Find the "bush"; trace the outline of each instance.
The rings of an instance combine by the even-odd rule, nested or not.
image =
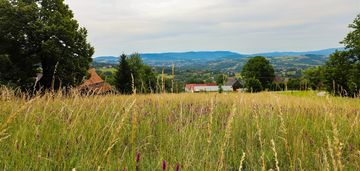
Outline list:
[[[258,92],[262,91],[263,88],[261,83],[258,79],[252,78],[250,78],[246,80],[246,88],[248,92]]]
[[[218,93],[221,93],[219,94],[223,93],[223,90],[222,85],[219,85]]]

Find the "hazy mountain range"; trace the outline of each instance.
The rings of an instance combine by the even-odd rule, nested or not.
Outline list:
[[[145,62],[150,61],[165,61],[198,60],[207,60],[205,61],[213,60],[217,60],[223,58],[244,58],[254,56],[263,56],[271,58],[272,57],[296,56],[313,55],[320,55],[327,56],[333,53],[337,50],[342,50],[345,48],[331,48],[329,49],[320,50],[316,51],[298,52],[270,52],[266,53],[248,54],[242,54],[234,52],[228,51],[209,51],[187,52],[178,52],[156,53],[148,53],[140,54],[142,58]],[[118,63],[119,58],[115,56],[100,56],[94,58],[94,62],[101,63],[113,64]]]
[[[140,54],[141,57],[146,64],[153,66],[169,66],[174,64],[178,67],[182,67],[188,69],[204,69],[211,70],[234,71],[239,71],[248,58],[255,56],[264,56],[268,58],[272,64],[279,68],[305,68],[313,66],[321,65],[325,63],[329,55],[333,53],[337,50],[342,50],[345,48],[329,48],[331,49],[326,49],[314,51],[298,52],[275,52],[251,54],[242,54],[234,52],[228,51],[210,51],[188,52],[179,52],[157,53],[148,53]],[[113,56],[101,56],[93,59],[93,62],[99,64],[118,64],[119,57]]]

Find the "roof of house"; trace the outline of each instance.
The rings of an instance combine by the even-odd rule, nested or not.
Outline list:
[[[89,79],[84,82],[84,83],[80,85],[80,87],[84,87],[99,83],[103,83],[105,81],[96,73],[96,69],[94,68],[92,68],[88,70],[88,72],[90,75]]]
[[[88,87],[89,89],[90,90],[96,94],[100,94],[114,90],[113,89],[113,88],[110,84],[106,83],[100,83],[100,85],[94,86],[90,86]]]
[[[90,75],[89,79],[84,82],[84,83],[79,86],[80,90],[88,90],[92,91],[97,94],[98,94],[110,91],[112,90],[112,86],[104,81],[96,72],[96,69],[92,68],[93,69],[89,69],[88,72]]]
[[[224,85],[224,86],[228,86],[239,87],[239,88],[245,84],[244,80],[240,80],[234,77],[229,77],[231,78],[228,78]]]
[[[274,82],[282,82],[282,78],[280,76],[276,75],[274,79]]]
[[[227,83],[226,81],[224,85],[227,86],[232,86],[239,80],[235,79],[237,78],[231,77],[227,79]]]

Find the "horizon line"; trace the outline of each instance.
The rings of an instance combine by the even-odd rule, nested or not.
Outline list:
[[[141,54],[157,54],[176,53],[192,53],[211,52],[227,52],[236,53],[240,55],[253,55],[269,53],[299,53],[310,52],[326,50],[337,49],[343,49],[346,47],[337,47],[333,48],[328,48],[312,50],[296,51],[273,51],[254,53],[243,53],[235,51],[229,50],[199,50],[181,51],[173,51],[155,52],[141,52],[143,53],[135,52],[127,54],[125,53],[119,53],[121,54],[120,55],[106,55],[96,56],[92,56],[92,58],[103,57],[118,57],[122,54],[126,54],[127,55],[136,53]]]

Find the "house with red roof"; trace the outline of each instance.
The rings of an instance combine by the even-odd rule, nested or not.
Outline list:
[[[104,81],[96,72],[96,68],[92,68],[88,70],[88,72],[90,75],[90,77],[86,80],[79,86],[79,89],[81,92],[95,94],[102,94],[110,92],[113,90],[113,87],[109,84]]]

